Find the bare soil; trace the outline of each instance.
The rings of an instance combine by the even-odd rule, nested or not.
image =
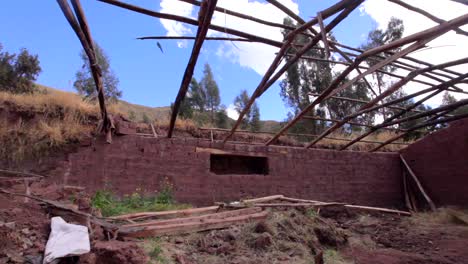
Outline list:
[[[233,226],[228,229],[211,231],[186,235],[143,240],[121,241],[108,241],[94,228],[92,247],[92,252],[78,258],[62,260],[62,263],[221,263],[303,263],[312,264],[317,255],[323,254],[325,263],[362,263],[395,264],[438,263],[443,264],[468,263],[468,228],[464,221],[455,221],[444,211],[432,214],[425,214],[408,217],[352,211],[341,208],[322,208],[319,213],[309,210],[273,210],[266,221]],[[39,263],[50,231],[50,216],[36,201],[25,202],[24,198],[0,194],[0,263]],[[81,210],[90,211],[88,194],[81,192],[65,191],[58,186],[41,183],[34,183],[31,189],[31,193],[45,198],[72,204]],[[24,185],[0,181],[0,187],[11,191],[24,192]],[[65,219],[71,223],[74,219]]]

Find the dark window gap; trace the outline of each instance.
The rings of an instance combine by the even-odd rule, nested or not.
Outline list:
[[[236,174],[247,175],[251,174],[260,175],[269,175],[268,157],[254,156],[231,155],[229,154],[210,154],[210,171],[216,174]]]

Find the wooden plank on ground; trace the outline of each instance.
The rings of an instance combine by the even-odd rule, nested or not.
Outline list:
[[[320,201],[310,200],[302,199],[286,197],[282,197],[281,199],[280,197],[280,200],[292,202],[309,203],[324,203]]]
[[[366,210],[371,211],[375,211],[385,213],[389,213],[407,216],[411,216],[411,213],[409,212],[391,209],[375,207],[364,206],[352,205],[344,205],[344,207],[354,209]]]
[[[119,230],[119,236],[141,238],[158,236],[167,235],[175,235],[180,234],[197,232],[217,229],[221,229],[226,228],[232,225],[237,224],[243,223],[251,221],[265,219],[269,213],[263,210],[262,212],[234,217],[231,217],[223,219],[208,219],[204,222],[194,223],[186,223],[170,225],[156,226],[147,227],[127,228],[123,228]]]
[[[242,200],[242,202],[247,203],[258,203],[270,201],[274,200],[278,200],[284,198],[284,196],[282,195],[271,195],[273,196],[269,196],[263,197],[250,199]]]
[[[139,223],[124,225],[124,227],[131,227],[152,226],[158,226],[175,224],[190,223],[200,222],[204,222],[209,219],[222,219],[236,216],[245,215],[261,212],[263,210],[259,207],[251,207],[249,208],[241,209],[237,210],[233,210],[217,213],[198,216],[190,217],[179,218],[166,220],[159,220]]]
[[[208,207],[205,207],[188,209],[178,210],[165,211],[153,212],[145,212],[129,214],[122,215],[110,217],[108,218],[117,220],[122,219],[131,219],[133,220],[140,219],[143,217],[154,217],[165,218],[172,217],[174,218],[179,217],[183,217],[201,214],[206,213],[211,213],[216,212],[219,208],[219,206],[212,206]]]
[[[321,207],[330,206],[345,205],[342,203],[333,203],[335,202],[331,203],[286,203],[256,203],[255,206],[262,207]]]

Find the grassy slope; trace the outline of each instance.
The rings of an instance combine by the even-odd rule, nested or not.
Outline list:
[[[111,107],[115,110],[126,116],[128,116],[130,112],[135,112],[136,121],[140,121],[139,122],[143,121],[143,116],[146,115],[148,116],[150,120],[156,120],[167,119],[170,113],[170,106],[164,107],[151,107],[135,104],[130,103],[122,100],[119,100],[117,104],[112,106]],[[55,93],[62,93],[71,97],[72,98],[76,98],[76,100],[81,100],[81,97],[77,94],[72,92],[68,92],[62,91],[57,89],[42,85],[37,85],[42,89],[54,94]]]

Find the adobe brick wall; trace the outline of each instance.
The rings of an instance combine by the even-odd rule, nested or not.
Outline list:
[[[449,127],[427,136],[411,145],[407,148],[401,151],[403,156],[417,176],[426,190],[437,206],[451,205],[468,206],[468,118],[451,123]]]
[[[147,192],[157,191],[166,176],[175,187],[175,196],[178,201],[202,205],[220,201],[237,200],[241,198],[281,194],[294,197],[327,201],[340,201],[364,205],[387,206],[400,206],[402,202],[401,167],[397,153],[368,153],[284,147],[237,144],[225,144],[192,138],[188,139],[146,138],[130,135],[114,138],[114,143],[109,145],[98,142],[95,148],[90,147],[82,148],[77,152],[69,155],[68,160],[53,173],[57,182],[85,186],[92,191],[108,187],[121,194],[131,194],[138,188]],[[210,148],[235,154],[265,156],[269,159],[269,175],[217,175],[210,172],[210,153],[206,152]]]

